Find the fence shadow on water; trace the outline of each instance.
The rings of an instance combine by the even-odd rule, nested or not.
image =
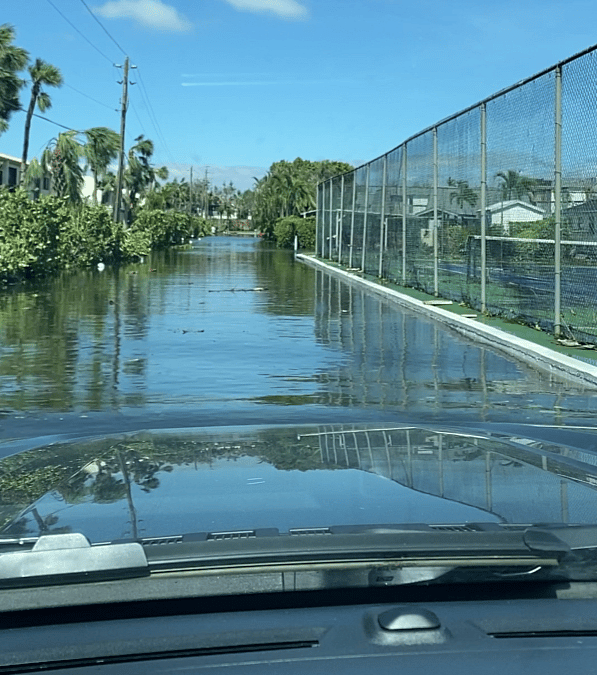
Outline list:
[[[593,85],[597,77],[597,45],[418,133],[384,155],[348,173],[323,181],[318,187],[317,254],[364,273],[459,302],[463,302],[477,310],[537,326],[556,335],[597,345],[597,90]]]

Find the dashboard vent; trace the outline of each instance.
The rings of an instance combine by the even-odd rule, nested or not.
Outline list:
[[[219,532],[209,533],[206,540],[210,541],[238,540],[253,538],[257,536],[255,530],[248,530],[244,531]]]
[[[183,543],[183,536],[168,536],[166,537],[146,538],[141,541],[143,546],[149,546],[174,544]]]
[[[314,535],[328,535],[332,533],[330,528],[295,528],[288,531],[291,536]]]
[[[477,532],[478,528],[473,527],[466,525],[429,525],[432,530],[442,531],[465,532]]]

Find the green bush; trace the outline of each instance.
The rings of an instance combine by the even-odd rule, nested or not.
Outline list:
[[[278,219],[275,224],[273,234],[278,246],[284,248],[293,248],[295,235],[298,237],[298,246],[302,249],[313,249],[315,245],[315,218],[311,217],[307,218],[302,218],[298,216],[289,216]]]

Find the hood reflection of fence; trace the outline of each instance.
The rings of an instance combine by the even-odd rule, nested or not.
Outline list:
[[[597,117],[597,47],[592,47],[415,134],[390,151],[348,173],[325,180],[318,187],[316,254],[393,282],[466,303],[476,309],[523,320],[554,332],[597,344],[597,314],[594,309],[597,292],[597,206],[596,193]],[[472,272],[468,259],[472,254],[479,258]],[[511,274],[492,274],[496,267]],[[535,278],[541,279],[541,287],[535,287]],[[373,111],[367,124],[375,123]]]
[[[324,462],[332,465],[363,470],[392,480],[411,489],[478,508],[496,515],[505,523],[528,523],[553,522],[593,523],[597,508],[597,457],[557,446],[545,450],[535,444],[519,438],[516,442],[506,442],[469,435],[414,428],[397,428],[373,430],[335,430],[322,428],[319,435],[320,451]],[[441,523],[441,512],[436,522]]]

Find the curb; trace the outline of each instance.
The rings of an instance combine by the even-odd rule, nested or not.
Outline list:
[[[479,323],[475,319],[452,313],[401,293],[395,290],[387,288],[347,271],[330,265],[309,255],[296,254],[296,259],[316,268],[323,269],[332,275],[353,284],[365,287],[373,293],[409,309],[414,310],[448,327],[466,338],[490,347],[499,352],[549,374],[553,379],[564,380],[586,389],[597,389],[597,366],[587,364],[496,328]]]

